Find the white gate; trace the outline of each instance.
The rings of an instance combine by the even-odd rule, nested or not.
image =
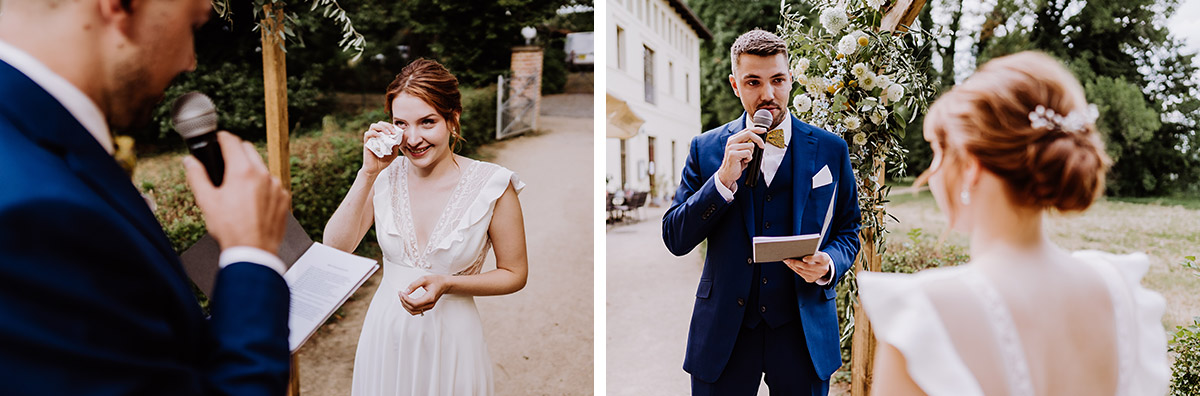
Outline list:
[[[497,97],[496,138],[498,140],[528,132],[536,128],[537,115],[535,110],[539,94],[537,81],[538,75],[533,75],[512,79],[506,79],[504,75],[498,76]]]

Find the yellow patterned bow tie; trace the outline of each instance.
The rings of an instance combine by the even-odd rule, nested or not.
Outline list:
[[[784,135],[782,129],[774,129],[765,134],[765,139],[766,143],[770,144],[779,148],[784,148],[785,146]]]
[[[113,155],[120,167],[132,178],[136,164],[136,156],[134,150],[134,139],[129,136],[115,136],[114,140],[115,148]]]

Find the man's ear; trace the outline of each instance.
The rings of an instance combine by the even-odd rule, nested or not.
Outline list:
[[[733,74],[731,74],[727,77],[729,78],[729,82],[735,94],[735,96],[740,98],[740,93],[738,89],[737,83]]]
[[[141,5],[142,0],[124,0],[128,2],[128,7],[122,4],[122,0],[95,0],[98,4],[100,18],[105,22],[114,26],[127,36],[132,32],[133,23],[132,10]]]

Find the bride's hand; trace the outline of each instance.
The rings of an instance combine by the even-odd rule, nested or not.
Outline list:
[[[364,145],[363,150],[363,160],[362,169],[370,175],[377,175],[388,166],[391,162],[397,158],[399,154],[398,147],[393,147],[392,152],[382,158],[375,155],[371,150],[366,147],[366,142],[371,138],[380,136],[385,134],[397,140],[402,139],[402,130],[394,125],[386,122],[376,122],[371,124],[368,130],[364,133],[362,141]]]
[[[416,280],[406,288],[399,293],[402,305],[411,315],[419,315],[433,308],[436,303],[448,288],[448,283],[449,277],[445,275],[426,275]],[[424,287],[425,293],[415,298],[409,297],[416,289]]]

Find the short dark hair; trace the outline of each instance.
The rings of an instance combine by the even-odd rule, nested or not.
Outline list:
[[[730,48],[731,62],[732,69],[736,70],[738,60],[741,54],[746,54],[761,56],[770,56],[783,53],[785,57],[789,56],[785,42],[779,36],[761,29],[756,28],[743,34],[737,38]]]

